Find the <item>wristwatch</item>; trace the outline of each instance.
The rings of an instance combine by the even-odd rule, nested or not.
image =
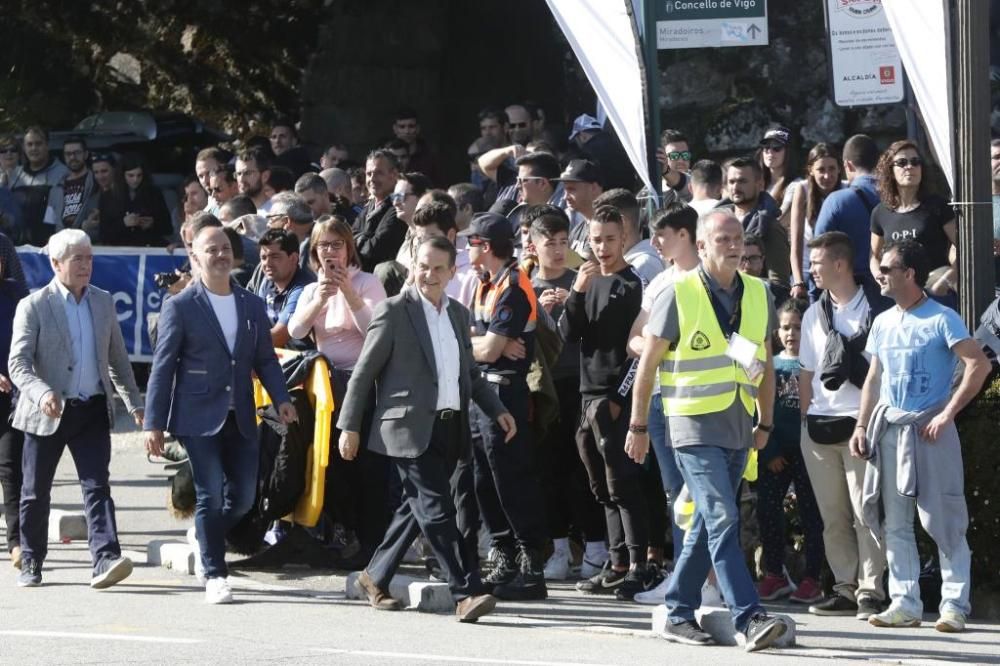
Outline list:
[[[762,431],[769,433],[773,431],[775,429],[774,428],[773,424],[769,425],[757,424],[757,426],[756,427]]]

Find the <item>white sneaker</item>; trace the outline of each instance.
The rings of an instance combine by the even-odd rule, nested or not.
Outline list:
[[[227,604],[233,602],[233,598],[231,588],[226,578],[217,577],[207,579],[205,601],[209,604]]]
[[[661,582],[653,589],[643,592],[638,593],[632,598],[635,602],[645,605],[660,605],[665,603],[665,596],[670,580],[671,572],[666,572]]]
[[[186,536],[186,540],[193,550],[194,564],[194,574],[200,584],[205,585],[207,580],[203,563],[201,557],[201,553],[200,546],[196,537],[196,528],[192,525],[187,531]]]
[[[725,607],[726,605],[720,591],[717,586],[706,581],[702,589],[702,598],[701,607]]]
[[[580,571],[580,579],[587,580],[592,578],[601,572],[607,558],[603,561],[598,560],[597,563],[593,562],[585,555],[582,560]]]
[[[547,561],[544,567],[543,573],[545,580],[550,580],[559,581],[566,580],[570,574],[570,556],[568,552],[556,550]]]

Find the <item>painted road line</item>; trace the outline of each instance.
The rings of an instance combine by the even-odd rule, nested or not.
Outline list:
[[[452,656],[436,654],[412,653],[339,649],[329,648],[311,648],[314,650],[326,653],[373,657],[415,661],[449,662],[477,664],[496,664],[514,666],[609,666],[604,664],[577,662],[501,659],[478,658],[466,656]]]
[[[54,638],[109,641],[180,644],[198,644],[207,642],[202,639],[182,638],[159,636],[125,635],[100,633],[92,633],[34,630],[0,630],[0,636],[22,637],[29,638]]]

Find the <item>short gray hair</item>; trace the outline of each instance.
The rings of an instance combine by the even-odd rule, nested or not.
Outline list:
[[[292,192],[285,191],[275,195],[271,200],[271,205],[267,215],[287,215],[295,224],[306,225],[312,224],[313,220],[312,211],[301,196]]]
[[[721,218],[727,220],[731,220],[741,224],[739,220],[731,210],[727,208],[715,208],[704,213],[697,219],[696,240],[708,241],[708,234],[714,220]]]
[[[334,167],[325,169],[318,174],[325,181],[328,191],[332,192],[345,186],[350,190],[351,184],[350,176],[345,170]]]
[[[64,229],[52,235],[48,241],[47,248],[50,259],[61,261],[67,257],[73,246],[82,246],[91,247],[91,242],[87,233],[79,229]]]

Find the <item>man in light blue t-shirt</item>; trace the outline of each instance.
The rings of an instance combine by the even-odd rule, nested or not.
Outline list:
[[[941,632],[962,632],[971,607],[969,602],[971,554],[965,535],[968,522],[960,442],[953,418],[978,393],[990,370],[989,362],[956,312],[930,299],[923,289],[929,272],[927,254],[919,243],[911,239],[889,244],[881,258],[878,278],[883,295],[893,298],[897,305],[875,318],[865,348],[872,356],[871,367],[863,388],[857,428],[850,442],[851,454],[864,458],[873,452],[865,476],[864,523],[884,539],[889,571],[890,608],[869,618],[869,624],[880,627],[919,626],[923,609],[918,581],[921,567],[913,529],[916,508],[920,509],[920,522],[938,546],[942,578],[940,615],[934,627]],[[959,359],[965,363],[958,386],[952,392],[953,380]],[[885,517],[878,519],[878,500]]]

